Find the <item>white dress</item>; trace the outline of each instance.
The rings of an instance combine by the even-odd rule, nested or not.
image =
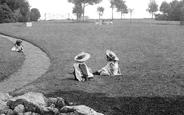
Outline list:
[[[76,64],[75,62],[73,66],[74,68],[74,74],[75,78],[79,81],[85,81],[84,74],[87,74],[88,79],[89,78],[91,78],[95,75],[93,75],[91,69],[84,63],[80,63],[76,62]],[[82,69],[81,71],[80,65],[83,65],[85,67],[81,68],[83,69],[83,70]],[[83,71],[84,70],[85,71],[87,72],[85,73],[83,73]]]
[[[118,62],[113,62],[111,61],[107,63],[107,65],[100,70],[99,69],[100,75],[107,75],[111,76],[118,75],[122,75],[122,74],[119,67]]]
[[[23,45],[17,46],[16,43],[12,49],[10,50],[15,51],[19,52],[23,50]]]

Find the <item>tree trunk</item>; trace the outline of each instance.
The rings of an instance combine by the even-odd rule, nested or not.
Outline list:
[[[184,25],[184,7],[181,8],[180,21],[180,25]]]
[[[99,14],[99,20],[100,18],[100,12]]]
[[[47,14],[45,12],[45,19],[46,21],[46,16]]]
[[[113,19],[113,5],[112,7],[112,21]]]
[[[84,2],[83,11],[83,21],[84,23],[84,19],[85,9],[85,4]]]
[[[80,19],[79,18],[79,14],[77,12],[76,16],[76,20]]]
[[[130,13],[130,22],[131,24],[132,17],[132,13]]]
[[[122,19],[122,11],[121,13],[121,21]]]
[[[184,20],[180,20],[180,25],[184,25]]]

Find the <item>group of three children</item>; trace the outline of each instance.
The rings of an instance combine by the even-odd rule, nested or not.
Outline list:
[[[76,56],[75,56],[74,60],[76,61],[73,66],[74,68],[74,76],[76,80],[81,81],[86,81],[91,78],[93,78],[94,75],[106,75],[108,76],[121,75],[121,73],[118,63],[119,59],[114,52],[113,52],[109,50],[106,51],[107,64],[106,66],[99,70],[93,73],[92,74],[92,70],[86,65],[85,61],[86,61],[90,58],[90,54],[83,52],[80,53]],[[15,44],[14,43],[14,47],[10,50],[20,52],[24,53],[23,52],[23,47],[22,42],[21,40],[17,40]]]
[[[114,52],[113,52],[109,50],[106,51],[107,64],[106,66],[99,70],[93,73],[92,74],[92,70],[86,65],[85,61],[86,61],[90,58],[90,54],[83,52],[80,53],[76,56],[75,56],[74,60],[76,61],[73,66],[74,68],[74,76],[76,80],[81,81],[87,81],[89,79],[93,78],[94,75],[106,75],[108,76],[121,75],[121,73],[118,63],[119,59]]]

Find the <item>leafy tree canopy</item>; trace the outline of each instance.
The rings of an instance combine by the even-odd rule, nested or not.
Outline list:
[[[126,6],[125,1],[121,0],[117,0],[117,3],[115,4],[118,12],[127,13],[128,13],[127,4]]]
[[[153,14],[158,11],[158,6],[155,0],[152,0],[149,4],[147,10],[145,11],[148,11],[151,15],[152,13],[152,17],[153,19]]]
[[[89,5],[93,5],[101,2],[103,0],[68,0],[69,3],[77,4],[82,3],[86,6]]]
[[[160,11],[164,13],[165,15],[165,13],[169,13],[169,12],[171,9],[171,5],[165,1],[163,2],[162,3],[160,7]]]
[[[97,12],[102,13],[104,12],[104,8],[101,6],[100,6],[97,8]]]
[[[11,10],[6,3],[5,1],[1,6],[0,4],[0,15],[1,13],[0,18],[0,23],[4,23],[5,21],[5,23],[14,22],[13,12]]]
[[[157,4],[154,0],[150,2],[148,6],[147,10],[149,13],[153,13],[158,11],[158,5]]]
[[[100,6],[97,8],[97,11],[99,15],[99,20],[101,15],[102,16],[104,11],[104,7]]]
[[[77,17],[77,19],[80,19],[82,14],[83,14],[83,10],[82,5],[80,2],[79,4],[75,4],[74,8],[73,9],[73,15],[74,13]]]
[[[82,5],[82,8],[83,12],[82,10],[83,18],[84,21],[84,15],[85,7],[88,5],[93,5],[101,2],[103,0],[68,0],[69,3],[73,3],[75,6],[73,10],[74,11],[75,10],[76,11],[80,11],[81,13],[80,9],[81,11],[80,6],[76,6],[78,5],[80,5],[78,4]],[[79,13],[78,13],[79,15],[81,14]]]
[[[31,10],[31,14],[30,15],[31,21],[39,21],[37,20],[41,17],[40,12],[37,8],[32,8]]]

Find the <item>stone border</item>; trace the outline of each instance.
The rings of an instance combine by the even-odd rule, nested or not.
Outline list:
[[[23,64],[19,70],[11,75],[10,75],[9,79],[5,80],[4,81],[0,83],[0,91],[3,92],[11,92],[22,87],[27,84],[34,81],[35,80],[39,77],[41,77],[48,69],[50,65],[50,60],[46,53],[45,53],[40,49],[34,45],[28,42],[23,40],[24,49],[23,51],[25,55],[25,60]],[[0,34],[0,37],[6,38],[7,39],[14,43],[15,43],[16,39],[17,38],[10,37],[3,35]]]

